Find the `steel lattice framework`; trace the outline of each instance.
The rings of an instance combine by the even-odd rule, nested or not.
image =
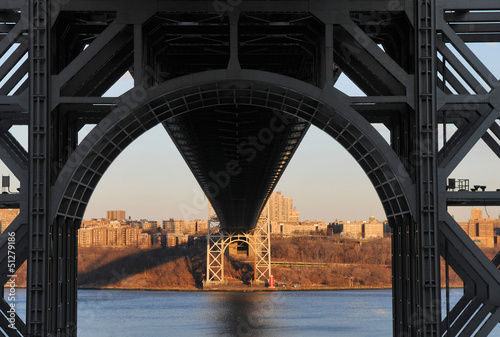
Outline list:
[[[500,192],[448,191],[447,179],[480,139],[500,158],[500,82],[470,49],[469,43],[500,43],[500,3],[496,0],[410,0],[177,1],[2,0],[0,10],[0,158],[20,182],[20,193],[0,194],[0,204],[6,208],[21,208],[21,213],[0,237],[0,276],[5,284],[9,279],[8,257],[9,235],[16,238],[16,267],[28,260],[28,281],[26,322],[15,316],[17,331],[9,328],[7,300],[0,300],[0,327],[6,336],[76,336],[77,262],[76,232],[93,191],[110,164],[129,144],[157,124],[172,125],[193,113],[214,111],[246,113],[253,110],[289,116],[297,123],[312,124],[333,137],[355,158],[375,187],[392,228],[394,336],[487,336],[500,320],[500,256],[490,261],[447,212],[447,206],[468,205],[500,205]],[[440,257],[464,280],[464,295],[456,305],[441,313],[441,286],[447,278],[440,274]],[[197,166],[204,145],[190,137],[186,145],[182,136],[174,139],[201,184],[205,170]],[[128,70],[133,76],[135,87],[120,97],[101,97]],[[349,97],[333,87],[341,74],[345,74],[366,94],[362,97]],[[29,151],[25,151],[10,130],[15,125],[29,126]],[[293,152],[294,139],[300,140],[302,135],[292,133],[276,147],[275,155],[288,156],[282,149]],[[439,127],[455,126],[457,131],[439,145]],[[391,133],[390,145],[374,128],[374,123],[383,123]],[[89,123],[97,125],[80,144],[77,132]],[[269,170],[279,179],[280,165]]]
[[[203,285],[220,285],[225,281],[224,276],[224,255],[226,250],[232,243],[241,242],[248,244],[249,250],[252,254],[254,258],[254,282],[267,285],[272,274],[271,269],[271,242],[270,231],[269,206],[266,206],[259,219],[255,227],[251,231],[243,232],[229,232],[219,227],[213,228],[209,220],[207,235],[207,247],[206,278]],[[215,218],[218,224],[219,218]]]

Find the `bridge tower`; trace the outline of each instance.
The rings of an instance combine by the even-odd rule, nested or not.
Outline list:
[[[271,274],[271,244],[270,229],[269,208],[267,205],[259,218],[255,227],[252,231],[243,233],[231,232],[226,231],[220,228],[217,216],[212,217],[208,222],[207,241],[207,247],[206,278],[204,282],[205,285],[219,285],[224,283],[224,257],[226,249],[233,243],[238,242],[243,242],[249,245],[249,250],[253,253],[254,265],[254,282],[258,284],[268,284]]]

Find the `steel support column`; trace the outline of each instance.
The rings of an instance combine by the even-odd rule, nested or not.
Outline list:
[[[30,69],[30,103],[29,144],[29,221],[29,244],[27,298],[27,336],[47,336],[49,329],[49,319],[52,315],[49,305],[49,298],[53,295],[49,293],[49,273],[49,259],[51,255],[49,244],[50,228],[50,221],[48,217],[50,185],[49,174],[50,96],[50,69],[49,52],[50,40],[49,36],[50,18],[50,0],[29,0]]]
[[[419,240],[418,254],[419,264],[419,313],[420,317],[419,336],[441,336],[439,331],[441,320],[441,299],[440,264],[438,233],[438,214],[439,210],[438,199],[437,117],[436,55],[436,0],[420,0],[415,2],[416,51],[415,70],[415,101],[417,126],[416,151],[418,158],[416,162],[417,178],[418,211],[417,218],[417,235],[415,239]]]
[[[418,311],[419,318],[418,327],[418,336],[440,337],[441,310],[440,257],[439,253],[438,228],[438,185],[437,114],[436,47],[436,0],[417,0],[415,4],[415,65],[415,106],[417,126],[417,134],[415,148],[417,156],[415,163],[417,175],[417,203],[418,209],[416,230],[414,239],[418,240],[418,249],[414,258],[419,259],[418,274],[419,300]]]
[[[268,204],[262,213],[260,218],[253,233],[253,236],[248,237],[250,240],[252,250],[253,249],[255,258],[254,269],[254,282],[263,283],[268,283],[269,279],[272,274],[271,267],[271,246],[270,227],[269,208]]]
[[[205,285],[217,284],[221,284],[224,279],[224,234],[220,229],[211,228],[211,224],[208,220],[207,243],[207,251],[206,274]]]

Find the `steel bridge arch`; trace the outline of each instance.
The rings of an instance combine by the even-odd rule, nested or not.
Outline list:
[[[396,316],[394,330],[396,335],[405,329],[403,313],[411,308],[415,313],[418,309],[417,302],[411,304],[399,300],[399,295],[411,289],[417,290],[415,284],[419,278],[418,263],[412,260],[407,262],[413,252],[418,251],[418,238],[408,241],[408,233],[416,233],[416,186],[399,158],[385,140],[372,125],[350,106],[347,96],[332,87],[323,89],[289,77],[256,70],[216,70],[179,77],[148,90],[142,87],[136,87],[120,97],[122,103],[98,123],[73,152],[59,174],[53,186],[50,202],[51,207],[48,220],[53,224],[49,245],[54,256],[64,256],[63,261],[49,258],[48,265],[58,265],[48,286],[54,294],[65,293],[72,301],[66,302],[59,296],[50,299],[49,306],[66,317],[64,321],[52,320],[49,324],[54,327],[76,327],[77,315],[77,286],[65,287],[63,280],[77,279],[77,268],[74,262],[77,257],[76,240],[78,228],[94,189],[110,165],[125,148],[141,135],[153,127],[175,116],[202,108],[213,106],[243,104],[273,110],[303,118],[333,137],[352,155],[370,179],[381,201],[392,229],[393,267],[393,295],[393,311]]]
[[[72,263],[76,258],[76,232],[95,187],[110,165],[123,150],[141,135],[153,127],[175,116],[202,108],[236,104],[253,106],[301,117],[336,139],[355,159],[369,178],[381,201],[392,229],[393,294],[400,294],[414,288],[419,276],[418,263],[412,260],[408,263],[412,252],[418,251],[418,238],[408,240],[408,233],[416,233],[416,186],[399,158],[385,140],[370,123],[351,107],[347,96],[332,87],[323,89],[289,77],[256,70],[216,70],[179,77],[148,90],[139,86],[121,96],[121,104],[98,123],[72,154],[59,174],[53,186],[49,219],[53,224],[51,244],[54,256],[67,256],[54,280],[72,279],[77,277],[77,265]],[[71,303],[61,302],[62,298],[51,298],[51,306],[68,317],[66,321],[72,326],[76,326],[76,307],[77,287],[65,287],[62,281],[48,285],[54,293],[64,292],[74,299]],[[410,304],[399,300],[397,296],[393,296],[393,311],[396,316],[394,330],[397,335],[404,329],[402,313],[407,310],[418,310],[417,302]],[[59,326],[66,323],[53,321],[52,326]],[[57,263],[49,257],[49,264]]]
[[[225,70],[216,70],[189,75],[171,80],[146,91],[143,87],[133,88],[122,96],[120,105],[100,122],[79,145],[61,171],[56,182],[52,200],[51,219],[81,220],[92,193],[106,170],[118,155],[130,144],[141,135],[153,127],[175,116],[201,108],[213,106],[238,104],[265,108],[296,116],[308,121],[334,138],[352,155],[370,179],[382,203],[388,219],[415,214],[415,187],[402,163],[384,139],[366,119],[348,105],[347,97],[335,88],[322,89],[295,79],[267,72],[252,70],[231,71]]]

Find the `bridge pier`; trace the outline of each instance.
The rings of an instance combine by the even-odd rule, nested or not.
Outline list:
[[[252,231],[242,233],[225,231],[225,230],[211,226],[212,222],[208,221],[207,242],[207,248],[206,277],[203,285],[219,285],[224,283],[225,274],[224,273],[224,255],[226,250],[231,244],[239,241],[247,243],[254,256],[254,277],[253,282],[259,284],[268,284],[271,274],[271,253],[270,224],[268,211],[264,210],[265,215],[261,215],[256,226]]]

